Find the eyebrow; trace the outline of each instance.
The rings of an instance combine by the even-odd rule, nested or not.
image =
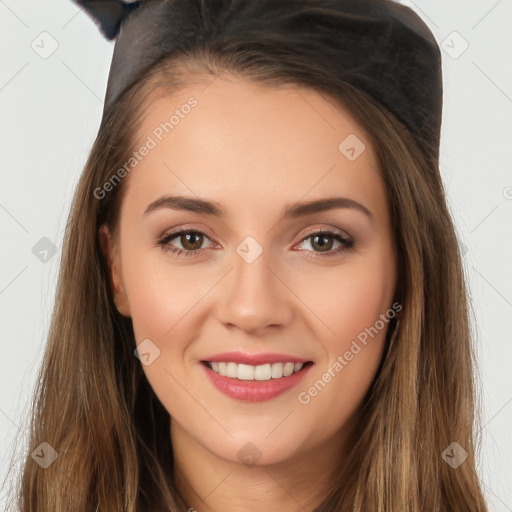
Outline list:
[[[212,215],[221,218],[226,216],[226,212],[218,202],[191,197],[164,195],[154,201],[147,206],[144,212],[144,216],[158,210],[164,209],[183,210],[196,213]],[[354,209],[363,213],[371,219],[373,219],[373,215],[370,210],[360,203],[352,199],[345,197],[331,197],[327,198],[299,203],[286,208],[283,214],[283,218],[295,218],[333,209]]]

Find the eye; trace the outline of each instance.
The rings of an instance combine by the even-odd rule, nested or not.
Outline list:
[[[330,229],[312,229],[306,232],[307,236],[303,238],[300,245],[308,245],[312,248],[305,247],[309,257],[326,257],[336,255],[352,247],[354,243],[350,237],[341,231],[334,231]],[[158,243],[164,251],[172,253],[178,256],[194,257],[200,255],[204,248],[202,246],[205,240],[211,241],[207,235],[200,231],[187,229],[180,229],[164,236]],[[173,247],[170,242],[176,239],[180,247]],[[333,250],[333,246],[337,243],[338,247]]]
[[[328,257],[339,254],[344,251],[352,247],[354,243],[350,237],[341,231],[334,231],[330,229],[313,229],[315,230],[310,230],[305,234],[309,235],[302,239],[301,245],[308,245],[312,248],[305,247],[309,252],[308,256],[313,257]],[[338,247],[333,250],[333,246],[337,243]],[[317,254],[311,254],[311,252],[315,253]]]
[[[181,229],[164,236],[158,243],[164,251],[173,253],[179,256],[197,256],[201,251],[201,247],[205,239],[210,240],[204,233],[194,230]],[[177,242],[182,246],[177,248],[168,245],[173,239],[178,239]]]

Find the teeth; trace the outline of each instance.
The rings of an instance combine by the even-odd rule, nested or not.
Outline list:
[[[243,364],[239,364],[232,362],[207,362],[210,368],[221,375],[242,380],[257,380],[262,381],[284,377],[288,376],[301,370],[304,363],[271,363],[255,366]]]

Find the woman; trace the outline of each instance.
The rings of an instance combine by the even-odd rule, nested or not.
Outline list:
[[[142,2],[80,2],[108,38],[117,38],[100,129],[75,194],[65,237],[56,302],[34,410],[30,445],[18,496],[21,511],[221,511],[228,510],[387,511],[487,511],[475,467],[473,368],[464,281],[456,237],[446,205],[438,164],[442,96],[439,48],[429,30],[411,10],[387,0],[176,0]]]

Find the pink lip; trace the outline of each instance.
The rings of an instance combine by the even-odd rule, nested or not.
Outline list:
[[[291,355],[275,353],[268,353],[256,354],[244,353],[237,351],[232,352],[226,352],[208,356],[203,359],[203,361],[216,362],[234,362],[238,364],[246,364],[254,366],[262,365],[268,363],[275,363],[280,362],[284,364],[288,362],[299,363],[303,363],[308,362],[308,360],[295,357]]]
[[[276,379],[271,378],[269,381],[247,381],[220,375],[208,367],[204,362],[199,365],[205,370],[207,376],[215,387],[228,396],[238,400],[252,402],[258,402],[268,400],[274,398],[297,385],[304,377],[309,370],[312,364],[305,365],[300,371],[289,376]]]

